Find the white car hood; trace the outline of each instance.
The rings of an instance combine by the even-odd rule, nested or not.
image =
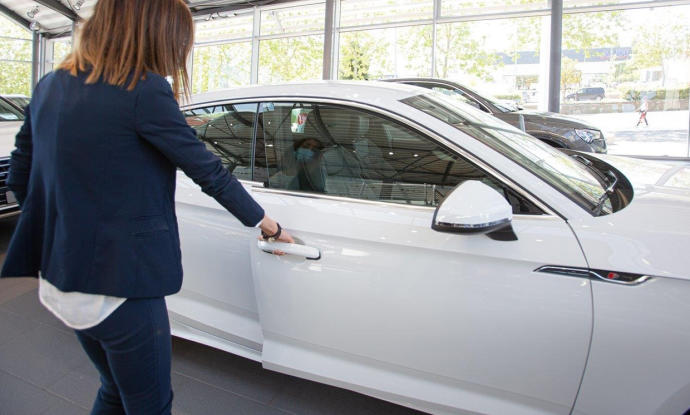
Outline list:
[[[622,157],[596,155],[620,170],[632,183],[634,191],[632,202],[622,210],[609,215],[570,222],[579,239],[590,268],[678,278],[690,279],[690,256],[687,251],[690,246],[690,163],[658,162]]]
[[[23,123],[23,121],[2,121],[0,124],[0,158],[5,157],[9,157],[11,152],[15,147],[15,137]]]

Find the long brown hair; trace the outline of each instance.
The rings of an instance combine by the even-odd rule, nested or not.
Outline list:
[[[93,14],[82,26],[74,49],[58,67],[67,71],[76,76],[79,71],[90,71],[86,83],[94,83],[101,79],[110,85],[127,86],[127,90],[133,90],[139,80],[149,71],[172,79],[172,86],[175,98],[179,99],[181,91],[189,97],[189,78],[186,66],[186,62],[193,45],[194,27],[191,13],[183,0],[101,0],[96,3]]]

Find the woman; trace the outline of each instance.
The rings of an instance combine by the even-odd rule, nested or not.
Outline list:
[[[39,276],[39,299],[52,313],[75,330],[80,343],[100,373],[102,383],[91,413],[170,414],[172,398],[170,379],[171,339],[164,297],[179,291],[182,280],[181,258],[174,202],[176,167],[181,169],[246,226],[259,226],[264,236],[292,243],[292,238],[260,207],[197,138],[180,113],[177,100],[181,92],[188,94],[188,80],[185,64],[193,43],[193,19],[183,0],[99,0],[90,19],[81,28],[80,38],[71,55],[53,72],[45,76],[36,87],[12,156],[8,184],[23,209],[8,250],[1,276]],[[172,78],[172,89],[166,78]]]
[[[293,146],[297,172],[296,179],[296,188],[302,190],[322,193],[325,192],[326,171],[323,160],[323,146],[320,141],[312,138],[307,138],[295,142]]]

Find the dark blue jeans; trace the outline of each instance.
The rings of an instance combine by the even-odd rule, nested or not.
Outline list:
[[[147,298],[145,299],[129,299],[97,326],[84,330],[76,330],[77,336],[87,354],[100,373],[101,383],[91,414],[105,415],[140,414],[171,414],[172,394],[170,373],[171,367],[171,337],[166,305],[164,298]]]

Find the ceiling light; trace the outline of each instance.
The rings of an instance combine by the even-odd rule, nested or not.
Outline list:
[[[31,8],[27,10],[26,14],[30,19],[34,19],[35,17],[39,12],[39,6],[36,5]]]
[[[78,11],[79,10],[80,10],[84,3],[84,0],[77,0],[74,5],[74,9]]]
[[[33,20],[30,24],[29,28],[33,31],[38,32],[41,28],[40,24],[35,20]]]

